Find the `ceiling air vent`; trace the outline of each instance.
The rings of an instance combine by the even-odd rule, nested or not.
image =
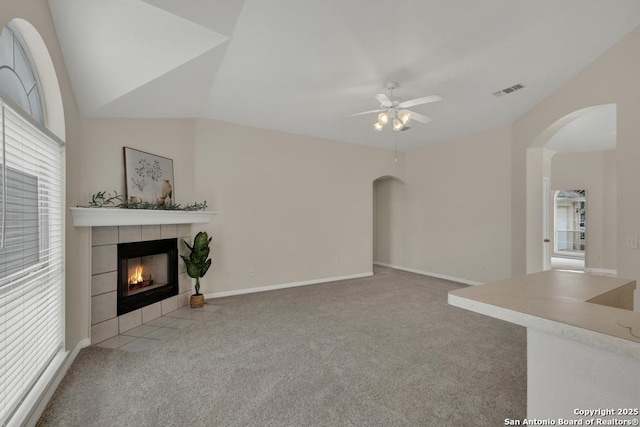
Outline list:
[[[499,91],[493,93],[494,96],[498,97],[509,94],[518,90],[522,89],[526,86],[522,84],[517,84]]]

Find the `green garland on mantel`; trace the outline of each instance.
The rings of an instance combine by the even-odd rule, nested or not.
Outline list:
[[[78,207],[101,208],[112,208],[135,209],[160,210],[181,211],[204,211],[207,207],[207,201],[187,204],[185,207],[179,204],[165,204],[161,205],[157,203],[140,201],[133,202],[131,201],[127,201],[125,196],[120,194],[114,190],[112,195],[110,192],[102,191],[96,193],[92,195],[88,205]]]

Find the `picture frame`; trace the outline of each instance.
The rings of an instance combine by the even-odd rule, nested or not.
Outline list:
[[[160,205],[170,205],[175,203],[173,160],[168,158],[149,153],[128,147],[123,147],[125,170],[126,193],[127,201],[133,203],[141,202],[150,203],[154,203]]]

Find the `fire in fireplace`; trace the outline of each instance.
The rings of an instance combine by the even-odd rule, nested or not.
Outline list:
[[[148,279],[144,279],[142,272],[144,271],[142,266],[137,266],[135,270],[134,274],[129,277],[128,282],[128,291],[130,292],[134,290],[144,288],[149,286],[153,286],[154,282],[151,273]]]
[[[122,243],[118,245],[118,292],[117,313],[121,315],[178,294],[178,266],[177,239],[164,239],[162,240],[148,241],[129,243]]]
[[[127,264],[127,274],[128,278],[127,283],[127,294],[131,295],[136,293],[140,290],[152,286],[159,287],[167,284],[168,280],[166,267],[168,262],[166,253],[129,258],[126,260]]]

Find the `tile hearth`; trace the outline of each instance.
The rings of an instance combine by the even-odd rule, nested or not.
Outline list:
[[[123,243],[140,242],[153,240],[178,238],[178,254],[186,254],[186,247],[181,240],[191,241],[191,224],[163,224],[155,225],[102,226],[91,228],[91,340],[92,344],[100,343],[134,329],[153,320],[187,306],[192,290],[192,279],[186,274],[186,267],[181,260],[178,264],[178,295],[173,296],[122,315],[117,316],[117,288],[118,274],[117,245]]]
[[[193,309],[187,307],[181,308],[168,313],[99,343],[95,346],[112,349],[119,349],[124,351],[133,352],[140,351],[155,345],[162,340],[176,336],[180,330],[192,326],[192,325],[215,320],[218,311],[223,306],[206,303],[203,308]]]

